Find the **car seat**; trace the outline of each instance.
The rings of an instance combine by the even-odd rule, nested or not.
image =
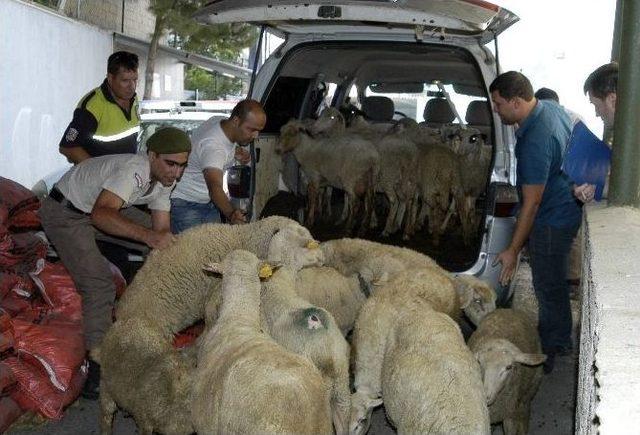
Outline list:
[[[484,100],[475,100],[470,102],[467,108],[465,116],[465,122],[471,127],[478,129],[484,136],[485,143],[489,142],[491,138],[492,120],[491,109],[488,101]]]

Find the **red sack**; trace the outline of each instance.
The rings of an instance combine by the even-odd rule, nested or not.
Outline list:
[[[10,234],[6,233],[3,236],[0,231],[0,267],[6,272],[11,272],[21,274],[25,274],[34,270],[39,259],[44,259],[47,251],[47,243],[41,238],[31,232]]]
[[[4,433],[24,412],[16,402],[10,397],[2,397],[0,400],[0,433]]]
[[[59,420],[63,415],[63,409],[78,397],[86,379],[88,369],[86,362],[78,369],[74,373],[69,388],[64,392],[55,389],[50,383],[47,377],[40,372],[38,368],[32,366],[25,361],[21,361],[15,357],[9,357],[4,362],[12,369],[17,381],[17,388],[11,393],[11,397],[19,404],[22,409],[36,411],[48,418]]]
[[[191,326],[184,329],[178,333],[174,336],[173,345],[174,348],[179,349],[193,345],[197,338],[201,335],[204,330],[204,322],[200,321]]]
[[[52,385],[59,390],[66,391],[70,387],[73,376],[84,360],[85,354],[82,326],[71,322],[45,320],[40,324],[28,323],[15,318],[11,320],[14,333],[14,351],[20,358],[29,360],[34,366],[39,367],[48,377]]]
[[[10,367],[0,361],[0,393],[3,393],[9,387],[16,383],[16,380]]]
[[[33,293],[36,288],[34,284],[31,281],[13,273],[0,272],[0,301],[9,291],[13,291],[23,297],[29,298]]]
[[[40,221],[36,213],[40,206],[40,201],[30,190],[15,182],[6,178],[0,177],[0,224],[13,231],[17,231],[29,229],[38,229],[40,226]]]
[[[38,312],[32,312],[32,304],[30,300],[21,296],[14,292],[9,292],[5,297],[0,300],[0,308],[12,317],[15,317],[19,315],[25,315],[24,317],[34,320],[38,318],[39,314]]]
[[[123,294],[125,290],[127,285],[126,281],[121,272],[119,268],[112,263],[108,262],[110,267],[114,283],[116,287],[116,299],[119,299]]]

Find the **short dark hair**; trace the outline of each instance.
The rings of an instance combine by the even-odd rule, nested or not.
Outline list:
[[[542,87],[535,92],[534,96],[539,100],[551,100],[555,101],[559,103],[559,97],[557,93],[553,90],[549,88],[543,87]]]
[[[617,93],[618,67],[618,62],[612,62],[601,66],[592,72],[587,78],[584,84],[584,92],[586,95],[589,91],[594,96],[603,100],[608,95],[612,93]]]
[[[498,91],[501,97],[510,100],[516,97],[520,97],[526,101],[530,101],[534,97],[532,85],[526,76],[521,73],[514,71],[509,71],[498,76],[490,85],[490,92]]]
[[[236,104],[232,111],[230,115],[230,119],[234,117],[239,118],[240,122],[243,122],[247,117],[250,112],[255,112],[260,113],[264,112],[262,105],[258,101],[250,99],[245,99]]]
[[[125,51],[119,51],[111,54],[108,59],[107,72],[114,75],[118,73],[121,67],[127,70],[134,71],[138,69],[139,61],[137,55],[133,53]]]

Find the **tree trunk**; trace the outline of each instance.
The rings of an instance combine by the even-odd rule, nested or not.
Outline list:
[[[145,74],[145,85],[143,99],[150,99],[152,93],[154,76],[155,66],[159,41],[162,35],[164,28],[165,15],[157,15],[153,35],[150,44],[147,58],[147,62]]]

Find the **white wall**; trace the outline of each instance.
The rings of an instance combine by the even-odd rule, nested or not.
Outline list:
[[[81,97],[91,89],[99,85],[106,75],[106,59],[112,51],[113,44],[111,34],[88,25],[73,21],[32,5],[15,0],[0,0],[0,101],[2,105],[0,112],[0,175],[14,180],[29,188],[45,174],[69,164],[58,152],[58,144],[62,134],[72,117],[73,110]]]
[[[520,71],[530,79],[535,90],[541,87],[547,87],[555,90],[559,95],[561,104],[583,116],[590,129],[600,137],[602,133],[602,122],[595,115],[593,107],[583,92],[584,80],[594,69],[610,60],[615,14],[616,0],[539,0],[535,1],[515,0],[489,0],[518,14],[521,20],[499,36],[499,45],[501,66],[504,71],[513,70]]]

